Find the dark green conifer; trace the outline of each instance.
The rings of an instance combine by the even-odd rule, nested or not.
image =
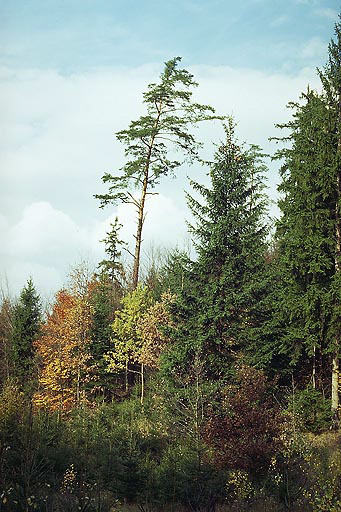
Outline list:
[[[40,333],[42,316],[41,309],[41,303],[40,298],[36,291],[31,278],[30,278],[25,286],[22,290],[18,301],[13,308],[12,327],[12,341],[15,375],[21,383],[25,384],[33,377],[35,367],[34,354],[35,352],[33,343],[38,337]]]
[[[322,94],[309,90],[301,98],[301,103],[289,103],[294,112],[292,121],[279,127],[289,130],[289,134],[284,139],[290,141],[290,146],[278,151],[277,157],[284,160],[281,170],[282,181],[278,189],[282,194],[279,205],[283,215],[277,225],[280,269],[282,273],[282,289],[280,293],[278,313],[284,327],[281,350],[289,354],[296,369],[310,375],[314,386],[318,385],[324,370],[323,365],[327,356],[332,363],[332,408],[336,414],[338,403],[337,377],[338,373],[341,315],[340,303],[341,291],[340,266],[341,260],[341,166],[340,118],[341,114],[341,71],[340,60],[341,50],[340,23],[336,27],[336,41],[329,45],[329,62],[320,74],[323,88]]]
[[[116,287],[123,288],[125,281],[125,274],[124,267],[121,260],[122,252],[119,247],[125,248],[125,242],[119,238],[119,232],[123,225],[119,223],[117,216],[114,222],[110,224],[110,231],[106,233],[108,235],[101,241],[105,243],[105,251],[107,255],[107,258],[102,260],[98,265],[99,269],[107,276]]]
[[[192,229],[199,258],[192,265],[186,280],[190,284],[182,293],[174,311],[177,327],[175,336],[178,341],[168,357],[168,365],[188,373],[188,365],[200,362],[204,378],[224,381],[231,368],[231,362],[240,356],[240,350],[247,351],[250,345],[256,346],[262,334],[262,326],[267,313],[264,303],[268,283],[265,274],[265,260],[267,228],[264,221],[266,202],[263,193],[263,174],[265,169],[259,149],[253,145],[248,149],[238,145],[234,133],[234,124],[232,119],[226,127],[226,141],[219,147],[210,171],[211,188],[192,182],[193,189],[200,194],[201,200],[188,195],[188,203],[197,222]]]

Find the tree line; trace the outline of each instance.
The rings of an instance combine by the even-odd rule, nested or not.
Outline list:
[[[82,265],[73,270],[69,285],[57,293],[49,312],[45,314],[31,278],[16,301],[3,297],[0,314],[0,361],[1,393],[0,428],[1,484],[0,510],[82,511],[137,510],[287,510],[338,511],[341,503],[340,405],[339,357],[341,330],[341,136],[341,47],[340,26],[337,22],[324,69],[318,71],[321,81],[321,93],[307,89],[298,102],[288,104],[293,113],[290,121],[277,127],[285,132],[276,139],[280,146],[274,157],[280,164],[279,207],[281,214],[273,234],[270,230],[267,209],[265,156],[258,146],[238,142],[233,118],[217,115],[212,107],[192,102],[192,89],[197,85],[189,71],[179,68],[181,58],[168,60],[158,83],[150,84],[144,98],[146,113],[116,135],[125,146],[127,160],[120,173],[103,175],[103,182],[108,184],[108,194],[96,195],[102,207],[116,202],[131,203],[136,207],[137,221],[132,269],[122,263],[122,251],[128,250],[120,237],[120,222],[117,218],[104,240],[106,257],[92,274]],[[192,193],[186,196],[194,221],[189,228],[197,252],[193,260],[185,251],[174,249],[153,261],[143,279],[139,270],[146,197],[156,192],[160,180],[174,173],[183,162],[207,166],[209,186],[191,180]],[[191,130],[197,123],[221,120],[225,139],[218,144],[211,163],[200,160],[200,145]]]

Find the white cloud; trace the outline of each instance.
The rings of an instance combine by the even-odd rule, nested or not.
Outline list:
[[[123,164],[123,149],[115,140],[114,133],[126,127],[143,112],[142,93],[148,83],[156,79],[159,73],[158,67],[149,65],[136,68],[100,69],[87,73],[64,76],[54,71],[4,69],[0,71],[0,131],[5,134],[0,143],[1,176],[0,195],[2,210],[0,221],[3,243],[0,249],[4,269],[16,290],[24,284],[20,276],[27,272],[26,278],[34,271],[43,287],[53,289],[65,280],[65,275],[70,266],[78,260],[90,257],[96,264],[103,256],[103,245],[99,243],[117,213],[124,226],[122,236],[131,241],[135,226],[135,213],[124,205],[98,210],[98,202],[91,196],[104,190],[99,177],[106,171],[116,171]],[[200,85],[194,99],[213,105],[222,114],[235,114],[240,139],[263,146],[267,152],[275,149],[266,139],[276,133],[274,123],[288,120],[289,114],[284,106],[290,100],[296,100],[309,81],[312,87],[319,85],[314,69],[306,69],[296,76],[281,74],[267,74],[248,69],[234,69],[227,67],[196,66],[190,69]],[[184,169],[178,173],[183,177],[177,180],[166,179],[161,185],[159,196],[153,196],[149,201],[144,233],[145,245],[152,242],[163,245],[181,243],[187,231],[183,221],[186,212],[183,189],[188,188],[185,176],[188,171]],[[221,127],[217,124],[213,127],[204,126],[197,131],[198,137],[206,142],[205,158],[212,158],[212,141],[218,141],[222,135]],[[197,165],[189,172],[199,181],[204,180],[206,171]],[[273,166],[271,181],[274,189],[277,174]]]
[[[3,263],[0,278],[2,282],[7,278],[11,289],[17,292],[25,283],[30,275],[33,279],[42,292],[54,290],[61,286],[70,263],[69,256],[72,263],[89,253],[91,248],[88,241],[90,237],[86,234],[86,229],[80,227],[66,214],[53,208],[48,202],[41,202],[31,204],[25,208],[17,222],[13,224],[7,221],[1,223],[1,237],[3,242],[1,246],[0,255]]]
[[[40,291],[55,290],[65,284],[65,278],[71,267],[78,262],[83,260],[93,262],[94,266],[104,257],[104,246],[101,242],[110,228],[111,224],[117,215],[123,225],[121,235],[124,240],[131,241],[136,227],[136,213],[133,207],[126,205],[121,205],[104,220],[80,226],[65,213],[54,208],[47,201],[32,204],[25,208],[18,222],[11,225],[4,216],[0,215],[0,236],[4,242],[0,249],[0,255],[4,263],[5,270],[0,277],[3,283],[6,277],[14,291],[18,292],[25,283],[28,277],[32,276]],[[146,205],[147,222],[143,237],[146,246],[153,244],[166,247],[171,245],[170,240],[181,245],[186,235],[184,223],[185,212],[178,208],[173,199],[160,195],[153,196]]]
[[[62,212],[54,209],[48,202],[38,202],[30,205],[24,209],[21,219],[13,228],[10,232],[10,236],[7,244],[9,254],[25,254],[28,256],[37,256],[44,253],[45,256],[54,255],[58,257],[62,256],[77,240],[77,246],[84,245],[86,240],[84,232],[71,220],[69,216]]]

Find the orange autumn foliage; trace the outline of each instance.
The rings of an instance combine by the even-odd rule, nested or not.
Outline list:
[[[85,399],[84,386],[88,379],[89,359],[90,358],[88,349],[90,340],[90,332],[92,312],[89,302],[83,297],[72,295],[67,291],[63,290],[57,293],[55,305],[43,328],[43,334],[35,345],[41,364],[39,376],[39,387],[34,396],[34,402],[37,407],[59,412],[63,414],[81,403]]]

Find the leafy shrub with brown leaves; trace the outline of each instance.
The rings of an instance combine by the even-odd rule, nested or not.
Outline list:
[[[224,390],[223,399],[219,411],[212,411],[205,427],[205,440],[214,450],[216,462],[220,467],[243,470],[253,472],[258,472],[267,469],[273,456],[281,449],[280,435],[283,421],[279,408],[270,393],[271,386],[263,372],[252,368],[243,366],[237,372],[235,382]]]

